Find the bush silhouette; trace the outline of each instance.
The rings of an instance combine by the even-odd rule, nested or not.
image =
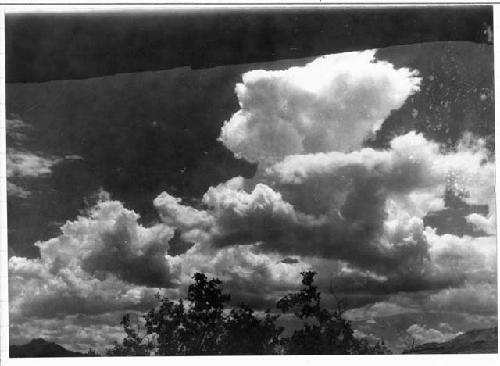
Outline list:
[[[339,308],[333,312],[321,307],[321,294],[313,284],[315,272],[309,271],[302,273],[302,283],[305,287],[298,292],[289,294],[278,301],[277,308],[284,312],[295,310],[295,316],[304,321],[303,328],[295,331],[285,343],[285,353],[290,354],[383,354],[390,352],[382,342],[371,347],[366,340],[359,340],[353,336],[353,330],[350,322],[342,317],[343,310]]]
[[[382,342],[372,346],[365,340],[356,339],[353,335],[351,323],[343,318],[341,309],[331,312],[321,306],[321,294],[313,284],[315,272],[302,272],[302,283],[305,287],[296,293],[290,293],[278,301],[277,308],[284,313],[294,311],[296,317],[303,321],[303,328],[297,330],[289,337],[282,336],[284,328],[276,324],[279,317],[268,310],[261,316],[256,316],[254,310],[244,304],[229,311],[224,310],[230,299],[230,295],[223,293],[221,287],[222,283],[218,278],[209,279],[202,273],[196,273],[193,277],[194,283],[189,286],[187,298],[174,301],[158,295],[159,305],[144,315],[146,330],[142,337],[131,325],[129,314],[124,316],[121,323],[126,334],[121,344],[117,344],[106,353],[110,356],[179,355],[253,355],[276,354],[377,354],[390,353]]]

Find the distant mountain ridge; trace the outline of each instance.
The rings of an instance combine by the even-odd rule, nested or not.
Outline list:
[[[498,327],[491,328],[472,330],[458,336],[446,342],[438,343],[434,342],[424,344],[417,346],[410,350],[403,351],[403,354],[475,354],[498,353]],[[84,357],[88,355],[78,352],[71,351],[53,342],[48,342],[43,339],[37,338],[24,345],[11,345],[9,348],[10,358],[26,358],[49,357]]]
[[[9,348],[9,354],[10,358],[19,358],[42,357],[82,357],[86,356],[85,354],[78,352],[71,351],[55,343],[47,341],[41,338],[33,339],[28,343],[23,345],[11,345]]]
[[[427,343],[405,351],[402,353],[409,354],[469,354],[492,353],[498,353],[498,327],[484,329],[472,330],[458,336],[446,342],[438,343]]]

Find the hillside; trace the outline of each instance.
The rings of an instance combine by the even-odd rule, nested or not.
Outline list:
[[[493,328],[483,329],[469,331],[449,341],[441,343],[428,343],[418,346],[411,350],[402,352],[408,354],[459,354],[498,353],[498,327]]]
[[[48,342],[40,338],[32,339],[29,343],[22,345],[11,345],[9,348],[9,354],[10,358],[19,358],[42,357],[81,357],[86,356],[82,353],[70,351],[61,346],[57,344],[52,342]]]

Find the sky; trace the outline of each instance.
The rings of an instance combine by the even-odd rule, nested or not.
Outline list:
[[[395,350],[404,347],[402,333],[420,342],[443,341],[470,329],[497,325],[496,223],[494,181],[493,46],[489,42],[440,41],[377,48],[362,47],[350,52],[312,53],[306,57],[242,62],[197,68],[175,65],[167,70],[134,72],[80,79],[46,81],[44,72],[29,82],[6,84],[9,251],[10,344],[21,344],[39,336],[75,350],[98,349],[124,337],[118,322],[125,312],[144,312],[154,306],[158,290],[173,299],[184,295],[195,271],[221,278],[235,305],[243,300],[259,311],[274,307],[278,298],[298,288],[302,270],[318,271],[317,280],[327,306],[335,306],[330,288],[347,302],[346,317],[353,320],[357,336],[386,339]],[[423,223],[427,214],[445,209],[444,192],[451,185],[455,192],[466,192],[466,203],[488,205],[488,214],[469,213],[464,218],[475,234],[444,233]],[[292,323],[286,314],[280,321]]]

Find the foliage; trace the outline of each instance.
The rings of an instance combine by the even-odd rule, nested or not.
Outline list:
[[[224,303],[230,300],[230,296],[222,293],[220,287],[221,281],[217,279],[208,280],[204,274],[198,273],[193,276],[195,283],[189,286],[187,300],[191,303],[187,309],[182,298],[177,304],[166,298],[161,299],[160,309],[152,309],[146,316],[146,326],[149,334],[158,334],[158,355],[211,355],[220,354],[220,344],[224,331],[224,325],[225,319],[223,313]]]
[[[305,287],[298,292],[289,294],[278,301],[277,308],[283,312],[294,311],[296,317],[303,321],[303,328],[295,331],[289,338],[281,335],[285,329],[276,323],[280,315],[274,315],[268,310],[261,316],[256,316],[254,310],[244,304],[227,311],[230,295],[222,292],[221,288],[222,282],[216,278],[209,280],[203,273],[196,273],[193,277],[194,283],[189,286],[187,297],[174,302],[158,294],[159,306],[150,310],[144,317],[146,326],[146,333],[142,338],[131,325],[129,314],[124,316],[121,323],[126,334],[121,345],[117,344],[106,353],[111,356],[140,355],[250,355],[277,354],[376,354],[389,353],[382,342],[371,347],[366,340],[359,340],[354,337],[351,323],[343,318],[341,309],[331,312],[321,307],[321,297],[317,287],[313,285],[315,272],[303,272],[302,283]]]
[[[295,310],[295,315],[305,322],[303,328],[295,331],[287,342],[285,350],[286,354],[381,354],[389,352],[386,348],[383,343],[377,343],[373,348],[365,341],[360,340],[354,337],[352,327],[350,322],[342,317],[343,309],[339,308],[333,312],[321,307],[321,295],[316,286],[313,285],[315,272],[310,271],[302,273],[302,283],[305,287],[297,293],[289,294],[278,301],[277,308],[284,312]]]
[[[239,309],[232,309],[226,323],[226,336],[224,340],[224,354],[233,355],[252,355],[275,354],[281,353],[281,341],[279,336],[284,331],[283,327],[276,326],[277,315],[271,315],[269,310],[267,310],[263,319],[259,319],[254,316],[254,312],[249,306],[242,304]]]
[[[144,356],[148,354],[148,344],[144,344],[143,340],[133,328],[130,320],[130,316],[131,315],[127,314],[123,316],[121,323],[126,334],[126,336],[123,340],[121,345],[115,344],[114,348],[107,351],[106,354],[109,356]]]

